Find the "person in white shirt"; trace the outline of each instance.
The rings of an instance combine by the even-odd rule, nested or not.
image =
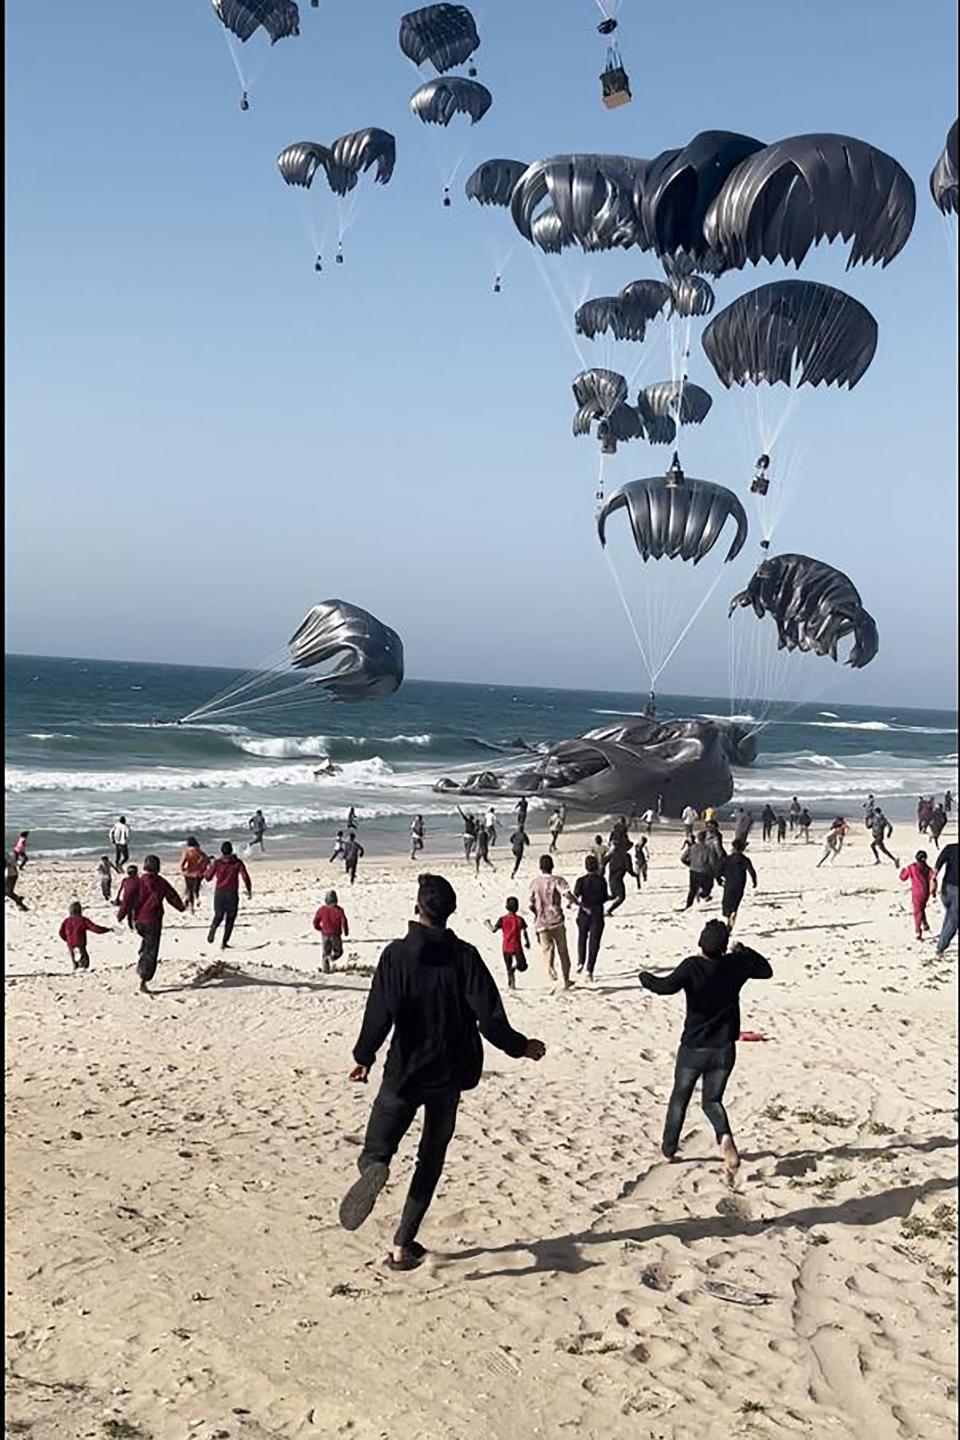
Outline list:
[[[484,820],[484,827],[487,831],[489,846],[494,846],[496,842],[496,814],[495,809],[492,805],[486,813]]]
[[[694,827],[698,819],[698,813],[694,807],[687,805],[682,812],[681,819],[685,829],[686,838],[692,841],[693,837]]]
[[[109,842],[115,846],[115,865],[118,869],[122,865],[126,864],[129,859],[130,829],[127,824],[125,816],[121,815],[111,829],[109,833]]]
[[[652,829],[657,817],[654,809],[648,808],[641,817],[641,823],[645,826],[647,835],[651,833]]]

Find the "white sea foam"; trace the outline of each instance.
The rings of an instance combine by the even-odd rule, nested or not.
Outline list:
[[[328,754],[330,743],[328,737],[321,735],[316,736],[260,738],[236,738],[234,743],[246,753],[260,757],[273,758],[324,757]]]
[[[49,740],[66,739],[74,739],[74,736],[66,732],[28,732],[27,738],[43,741]]]
[[[234,768],[213,768],[192,770],[159,766],[150,770],[126,771],[70,771],[34,770],[18,766],[7,767],[5,779],[7,793],[67,792],[140,793],[242,788],[263,790],[271,786],[360,787],[381,788],[393,782],[407,788],[406,777],[396,777],[388,764],[377,755],[368,759],[348,763],[340,767],[336,776],[314,778],[313,767],[306,765],[279,767],[253,765]]]

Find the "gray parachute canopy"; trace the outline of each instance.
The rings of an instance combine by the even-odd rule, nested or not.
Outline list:
[[[289,641],[290,662],[295,669],[326,667],[310,681],[323,687],[339,700],[358,701],[390,695],[400,687],[404,672],[403,644],[398,634],[361,607],[333,598],[319,603],[311,609]]]
[[[722,253],[729,268],[778,259],[799,265],[816,242],[841,238],[852,241],[847,267],[868,261],[885,265],[902,249],[910,234],[915,216],[915,188],[908,174],[893,158],[864,141],[840,135],[816,134],[788,138],[754,152],[731,172],[704,219],[703,232],[709,249]]]
[[[573,395],[579,406],[596,405],[596,417],[610,414],[616,405],[626,402],[628,393],[627,381],[623,375],[603,367],[596,367],[579,373],[572,382]]]
[[[644,433],[643,423],[638,409],[625,403],[620,403],[607,415],[598,420],[597,429],[597,437],[604,453],[615,453],[617,445],[630,440],[642,438]],[[577,428],[586,407],[579,412],[574,424],[574,434],[585,433]]]
[[[676,278],[670,285],[672,306],[674,312],[684,317],[708,315],[713,310],[715,302],[714,290],[702,276],[690,275]]]
[[[685,477],[680,485],[671,484],[663,477],[630,481],[608,499],[596,517],[600,543],[605,546],[607,519],[617,510],[626,509],[636,546],[643,559],[678,558],[699,563],[717,541],[728,519],[734,518],[736,533],[725,560],[729,562],[738,554],[746,540],[748,531],[747,517],[739,500],[731,491],[712,482]]]
[[[789,280],[769,284],[744,294],[710,320],[702,335],[702,346],[722,383],[728,388],[734,384],[833,384],[853,388],[869,367],[877,347],[877,323],[863,304],[841,291],[813,282]]]
[[[643,341],[648,323],[669,301],[669,287],[661,286],[665,293],[659,304],[655,304],[653,294],[629,287],[634,293],[621,292],[618,296],[595,297],[584,302],[575,313],[575,328],[577,333],[594,340],[599,334],[608,333],[618,340]],[[634,282],[635,287],[644,284],[656,287],[659,282]]]
[[[643,415],[672,417],[682,425],[702,423],[711,409],[712,399],[707,391],[690,382],[669,380],[648,385],[640,392],[638,407]]]
[[[561,253],[564,243],[562,236],[562,228],[560,217],[552,210],[548,208],[536,217],[532,225],[531,239],[545,253]]]
[[[246,42],[260,25],[269,34],[272,45],[282,38],[299,35],[299,10],[293,0],[212,0],[213,7],[222,24],[242,42]]]
[[[683,149],[665,151],[650,163],[635,191],[634,202],[643,233],[645,245],[662,257],[687,259],[696,268],[708,267],[714,274],[724,267],[724,258],[711,252],[703,231],[704,218],[732,171],[745,159],[764,148],[763,142],[752,137],[726,131],[712,130],[698,133]]]
[[[457,114],[469,115],[472,125],[483,118],[492,103],[492,95],[486,87],[473,80],[454,76],[428,81],[415,92],[410,101],[412,111],[424,123],[447,126]]]
[[[855,668],[862,668],[874,658],[880,648],[876,623],[864,608],[858,591],[844,573],[821,561],[800,554],[783,554],[764,559],[745,590],[732,598],[729,615],[738,607],[751,607],[758,618],[770,614],[777,623],[780,649],[808,651],[837,660],[838,642],[851,634],[855,643],[845,663]]]
[[[515,186],[511,201],[511,212],[516,226],[525,239],[544,247],[536,227],[537,220],[544,212],[557,216],[556,229],[550,229],[551,250],[557,241],[560,249],[574,244],[589,252],[638,244],[639,232],[633,205],[633,188],[648,162],[634,157],[605,155],[575,154],[558,156],[532,163]]]
[[[442,73],[463,64],[479,47],[480,39],[473,16],[465,6],[442,3],[426,6],[404,15],[400,21],[399,44],[401,50],[417,67],[429,61],[437,72]]]
[[[938,208],[943,215],[957,214],[960,209],[960,198],[958,198],[958,123],[956,120],[949,130],[944,148],[930,176],[930,187],[933,198]]]
[[[483,205],[509,206],[514,188],[527,168],[527,162],[498,158],[482,162],[468,178],[465,187],[466,196]]]
[[[324,169],[331,190],[343,196],[355,187],[359,174],[376,164],[375,182],[385,185],[392,176],[395,160],[395,139],[388,132],[372,127],[339,137],[328,147],[318,142],[305,141],[297,142],[285,148],[278,157],[278,168],[287,184],[310,187],[318,168]]]

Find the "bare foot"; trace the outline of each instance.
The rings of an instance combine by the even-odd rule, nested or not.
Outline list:
[[[732,1183],[740,1166],[740,1156],[732,1136],[727,1133],[720,1142],[720,1148],[722,1160],[726,1171],[728,1181]]]

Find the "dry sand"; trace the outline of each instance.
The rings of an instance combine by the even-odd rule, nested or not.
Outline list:
[[[819,847],[751,845],[762,888],[744,901],[741,936],[771,957],[777,978],[746,990],[743,1023],[769,1039],[742,1045],[727,1097],[744,1160],[737,1191],[727,1189],[699,1106],[690,1108],[679,1164],[663,1164],[657,1147],[683,1005],[641,991],[637,968],[670,966],[695,947],[699,917],[677,914],[684,884],[675,836],[653,836],[650,885],[609,923],[595,988],[551,994],[537,954],[507,1006],[516,1025],[549,1045],[540,1066],[488,1052],[484,1081],[465,1099],[447,1170],[421,1236],[432,1254],[420,1271],[397,1277],[382,1265],[411,1169],[412,1137],[368,1225],[348,1236],[336,1224],[337,1201],[352,1178],[372,1091],[345,1079],[369,980],[363,971],[322,976],[311,916],[333,874],[326,860],[253,864],[255,899],[243,908],[231,959],[241,974],[196,988],[190,979],[208,959],[204,914],[168,922],[156,998],[137,995],[134,938],[125,929],[92,939],[93,970],[74,977],[56,931],[75,892],[104,923],[92,866],[32,864],[21,886],[31,913],[7,912],[7,1431],[33,1440],[342,1437],[352,1440],[510,1440],[521,1436],[697,1440],[734,1436],[936,1440],[954,1434],[956,1123],[955,1071],[956,949],[940,965],[912,938],[907,893],[891,866],[875,869],[861,831],[832,869],[814,870]],[[512,890],[525,896],[538,845],[513,886],[505,858],[478,881],[460,860],[365,863],[354,891],[340,886],[354,933],[345,964],[369,966],[411,913],[414,873],[432,862],[459,886],[458,932],[478,944],[502,982],[498,946],[482,926]],[[571,878],[579,871],[579,839],[565,835],[559,868]],[[903,824],[894,841],[912,854],[916,839]]]

